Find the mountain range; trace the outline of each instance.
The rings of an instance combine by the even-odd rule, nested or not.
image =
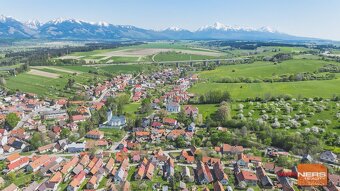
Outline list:
[[[268,27],[257,28],[243,27],[234,27],[225,25],[217,22],[212,25],[202,27],[194,31],[173,27],[161,30],[144,29],[129,25],[115,25],[104,22],[93,23],[74,19],[57,19],[42,23],[36,20],[21,22],[11,17],[0,16],[0,39],[27,39],[74,40],[213,40],[211,39],[218,40],[314,40],[310,38],[299,37],[279,32]]]

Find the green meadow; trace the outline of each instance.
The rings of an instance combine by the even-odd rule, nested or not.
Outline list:
[[[154,61],[158,62],[161,61],[173,61],[190,60],[198,60],[209,59],[213,59],[217,57],[212,56],[202,55],[194,54],[190,54],[175,52],[162,52],[164,53],[160,53],[154,56]]]
[[[295,74],[303,72],[313,72],[317,70],[324,65],[329,64],[339,64],[339,63],[327,61],[319,60],[295,59],[293,60],[288,60],[281,63],[274,64],[273,62],[267,62],[261,61],[250,64],[244,64],[223,66],[219,67],[214,70],[200,72],[199,75],[202,78],[208,79],[212,81],[218,80],[222,79],[226,77],[234,78],[239,77],[248,77],[261,79],[286,74]]]
[[[327,98],[331,98],[334,95],[340,95],[340,79],[333,80],[313,81],[288,82],[266,83],[212,83],[214,82],[200,83],[195,85],[189,89],[190,92],[198,94],[203,94],[211,90],[223,90],[229,91],[233,99],[241,99],[259,97],[264,97],[268,95],[279,95],[288,94],[296,98],[300,96],[305,97],[314,97],[319,96]]]

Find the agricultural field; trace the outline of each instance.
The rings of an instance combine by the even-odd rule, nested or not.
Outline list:
[[[226,55],[225,53],[214,50],[200,48],[194,45],[182,43],[157,42],[155,43],[149,43],[145,44],[126,47],[122,47],[113,49],[108,49],[96,50],[88,52],[78,52],[58,58],[61,59],[81,59],[87,61],[92,61],[104,63],[118,63],[141,62],[164,61],[182,60],[186,60],[195,59],[208,59],[220,57]]]
[[[19,74],[18,75],[9,77],[6,81],[6,87],[12,90],[19,90],[25,92],[35,93],[39,95],[53,97],[60,97],[69,96],[73,95],[71,91],[65,90],[64,88],[68,81],[68,79],[75,79],[76,86],[80,86],[82,84],[87,84],[91,82],[95,78],[103,80],[107,77],[86,73],[79,73],[71,71],[67,71],[52,67],[42,67],[38,69],[32,69],[28,72]]]
[[[56,66],[56,68],[60,69],[64,69],[72,71],[79,72],[87,73],[90,71],[96,71],[99,73],[108,72],[113,74],[126,73],[132,73],[139,72],[150,69],[150,67],[155,67],[148,64],[122,64],[118,65],[108,65],[88,66]]]

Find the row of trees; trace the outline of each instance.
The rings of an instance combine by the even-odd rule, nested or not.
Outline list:
[[[305,73],[292,74],[288,74],[277,76],[270,78],[266,78],[262,79],[247,77],[241,77],[233,78],[227,77],[216,81],[214,82],[221,83],[261,83],[265,82],[269,83],[278,82],[289,82],[302,81],[321,80],[331,80],[336,78],[336,75],[332,73],[330,75],[329,73],[323,74],[318,74],[307,72],[303,72]]]
[[[213,91],[209,91],[206,93],[199,96],[198,103],[201,104],[218,104],[222,102],[227,102],[231,101],[231,96],[229,92],[227,91],[215,90]]]

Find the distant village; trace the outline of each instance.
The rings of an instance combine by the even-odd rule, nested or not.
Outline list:
[[[0,176],[0,186],[3,191],[12,191],[21,190],[26,191],[65,190],[69,191],[86,190],[159,190],[163,191],[172,190],[202,190],[206,191],[259,190],[271,189],[288,191],[299,190],[296,177],[281,176],[290,172],[297,173],[296,165],[290,167],[281,165],[277,160],[280,156],[293,158],[296,163],[319,163],[330,164],[339,169],[337,155],[329,151],[324,151],[317,159],[308,155],[297,156],[278,148],[268,147],[262,150],[258,150],[228,143],[223,143],[215,147],[198,147],[192,144],[196,136],[204,135],[206,128],[202,121],[202,115],[197,107],[188,101],[195,96],[186,91],[199,80],[197,75],[181,76],[181,71],[177,69],[166,69],[150,74],[139,74],[134,76],[130,74],[120,75],[91,87],[87,87],[85,93],[91,99],[86,101],[64,99],[42,99],[33,94],[18,92],[13,95],[1,95],[0,112],[0,120],[4,127],[0,131],[0,141],[1,167],[3,174],[17,176],[17,178],[30,176],[31,180],[23,186],[18,186]],[[130,103],[140,103],[149,111],[141,117],[138,125],[129,124],[131,116],[120,113],[111,108],[104,112],[104,120],[94,128],[88,130],[87,122],[93,118],[94,113],[106,107],[109,98],[115,98],[128,91]],[[329,185],[321,187],[308,189],[332,191],[339,190],[340,184],[340,176],[329,172]],[[124,132],[119,140],[113,140],[112,132]],[[181,115],[189,119],[188,123],[179,122],[175,115]],[[217,127],[213,131],[226,132],[230,130],[224,127]],[[150,99],[149,103],[142,103],[146,99]],[[38,146],[38,142],[49,143]],[[157,93],[150,95],[153,91]],[[12,121],[16,121],[13,126]]]

